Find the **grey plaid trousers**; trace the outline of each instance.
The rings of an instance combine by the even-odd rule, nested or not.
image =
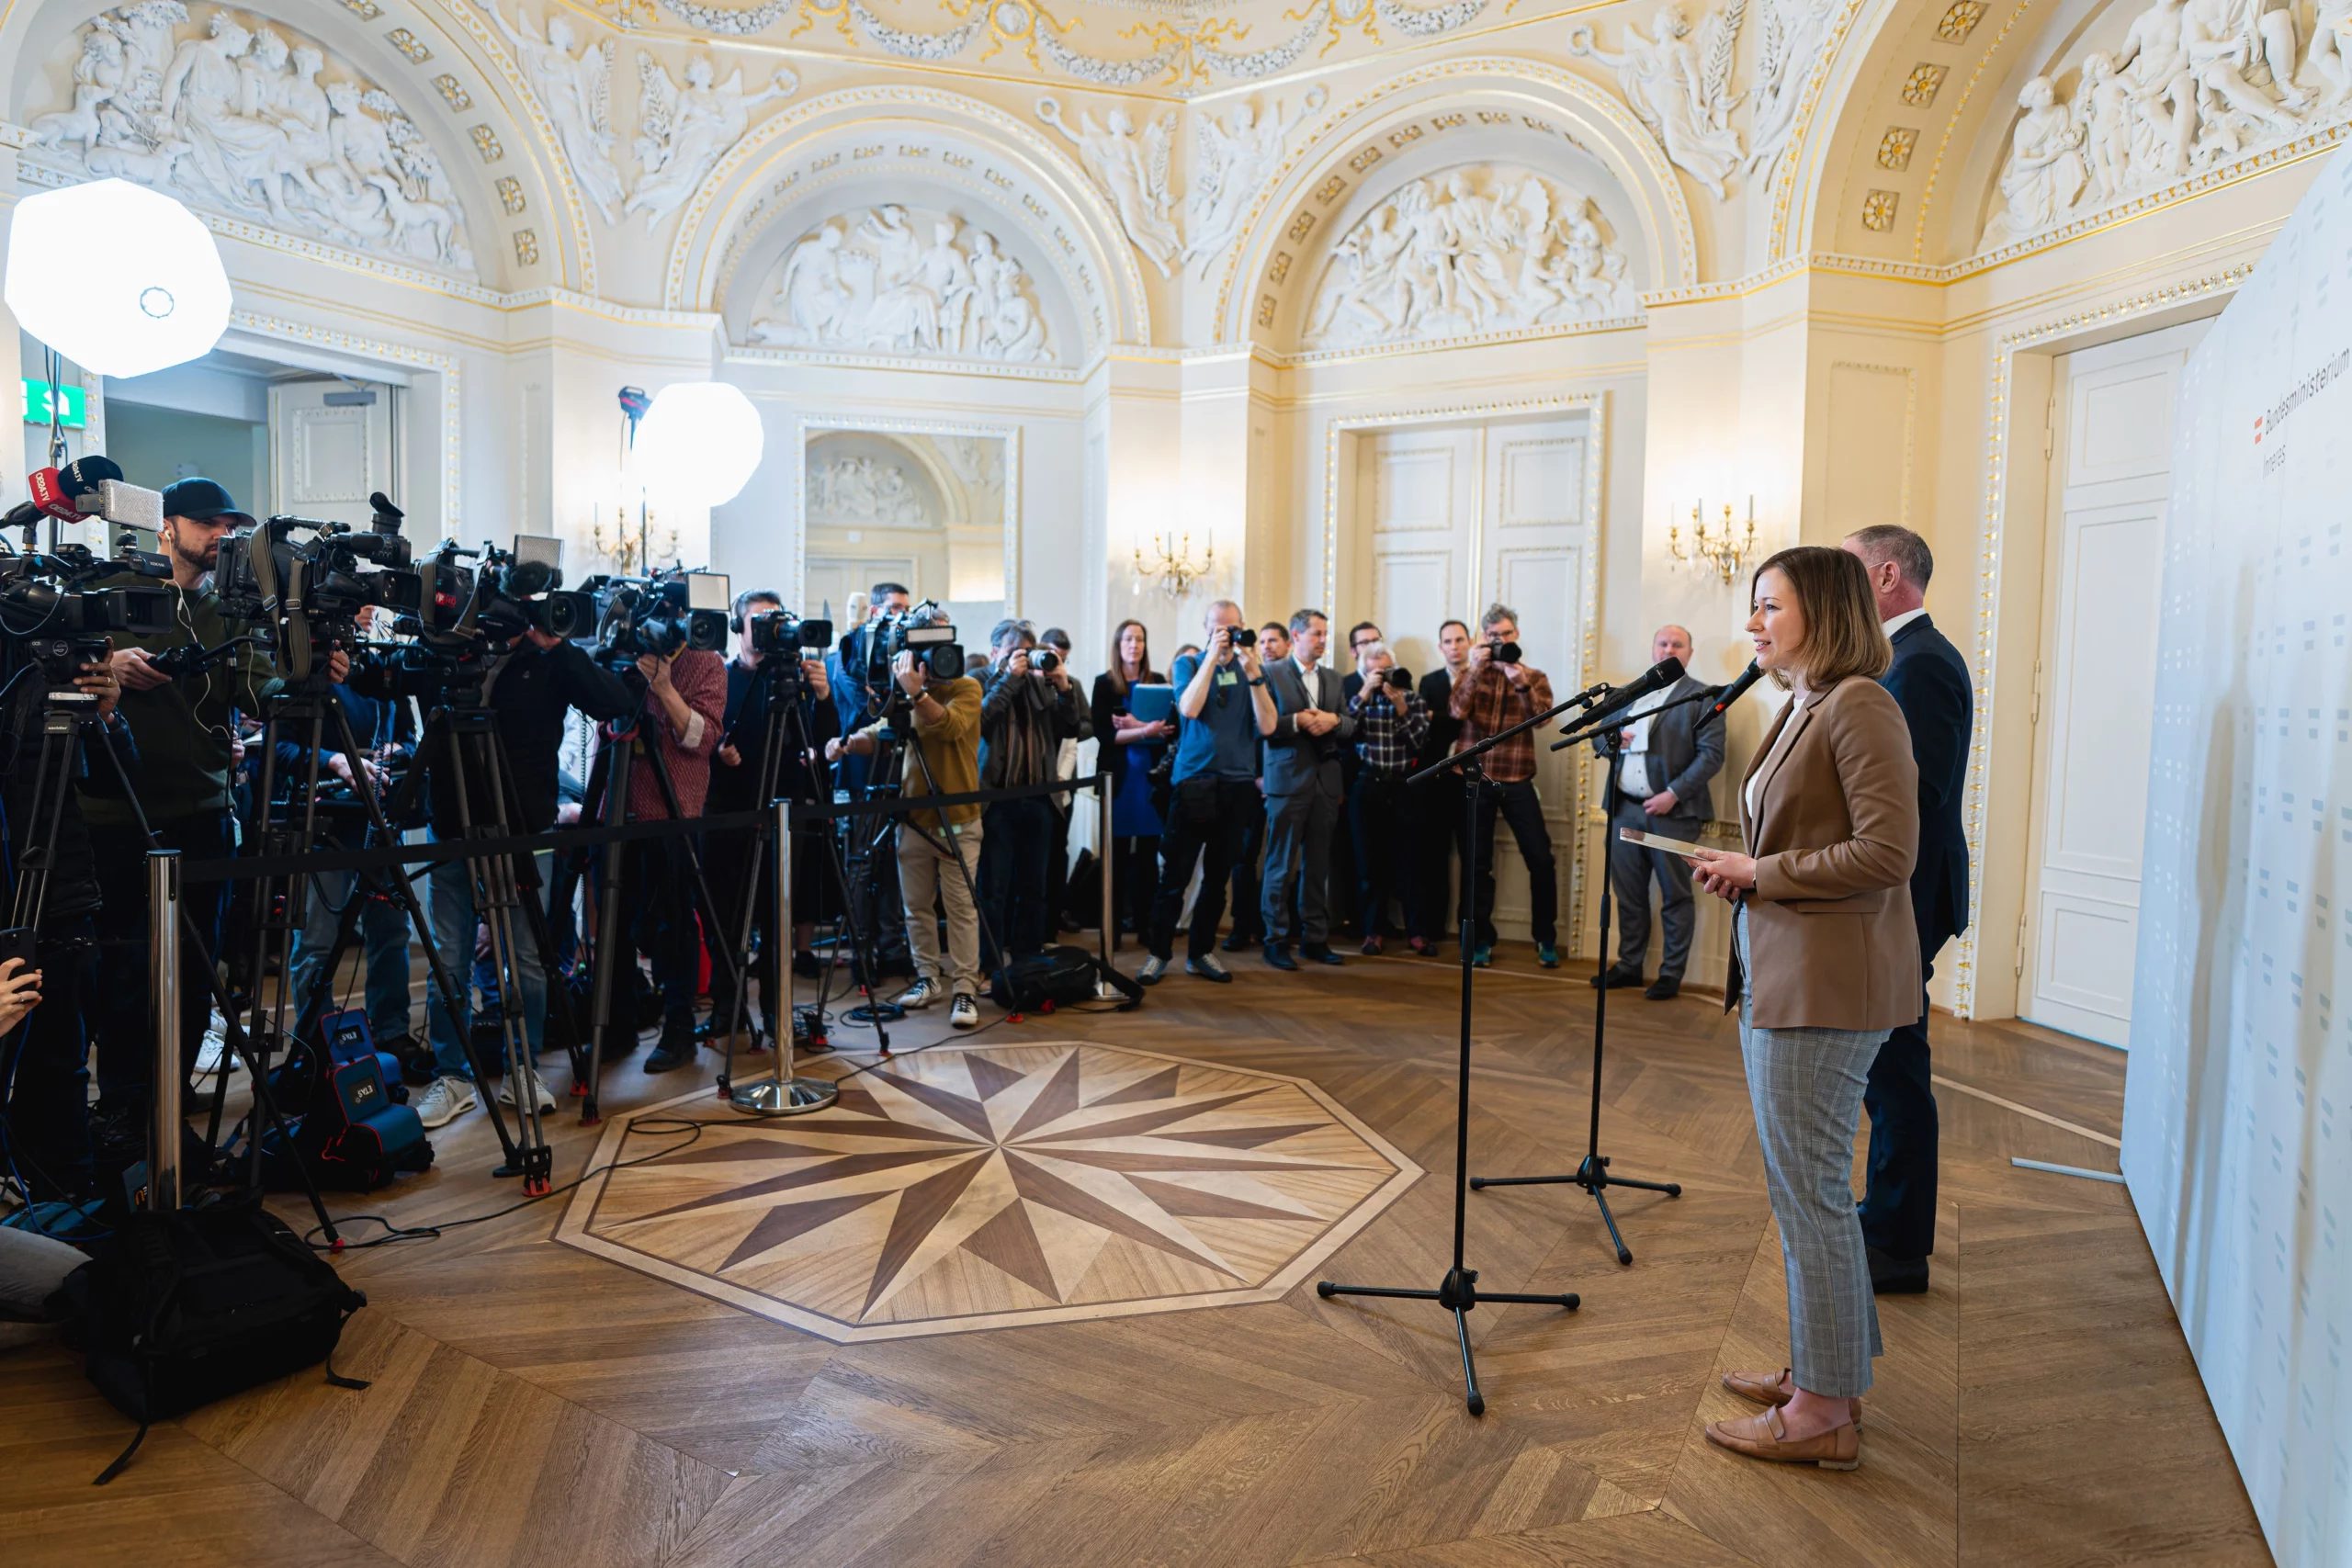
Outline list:
[[[1742,1052],[1773,1211],[1780,1227],[1787,1287],[1792,1380],[1807,1393],[1834,1397],[1859,1397],[1871,1385],[1871,1359],[1883,1350],[1862,1230],[1851,1186],[1852,1153],[1869,1069],[1891,1031],[1858,1032],[1819,1028],[1760,1029],[1750,1024],[1750,996],[1742,996],[1740,1021]],[[1753,975],[1745,902],[1735,918],[1744,974]]]

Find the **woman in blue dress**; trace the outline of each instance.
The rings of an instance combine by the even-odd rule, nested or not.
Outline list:
[[[1148,776],[1174,735],[1173,718],[1148,722],[1136,718],[1130,711],[1131,692],[1136,685],[1164,684],[1168,677],[1151,669],[1146,626],[1136,619],[1120,622],[1114,637],[1114,654],[1111,668],[1095,680],[1091,695],[1094,733],[1105,752],[1102,765],[1114,771],[1113,856],[1114,886],[1119,905],[1118,930],[1130,932],[1147,928],[1159,881],[1159,850],[1163,823],[1151,797]]]

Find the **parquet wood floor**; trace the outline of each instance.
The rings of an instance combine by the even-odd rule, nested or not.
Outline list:
[[[1784,1288],[1731,1024],[1702,995],[1656,1005],[1620,992],[1605,1086],[1604,1146],[1621,1173],[1680,1180],[1679,1201],[1625,1192],[1616,1208],[1637,1261],[1619,1268],[1590,1202],[1573,1189],[1496,1190],[1470,1199],[1470,1261],[1491,1289],[1577,1290],[1583,1309],[1482,1308],[1473,1319],[1490,1408],[1482,1421],[1464,1412],[1450,1319],[1426,1304],[1317,1299],[1309,1278],[1276,1302],[838,1345],[554,1241],[563,1197],[428,1241],[346,1254],[344,1273],[369,1294],[337,1364],[374,1386],[351,1393],[303,1374],[158,1428],[133,1467],[103,1493],[88,1483],[129,1435],[62,1349],[32,1349],[0,1362],[0,1555],[14,1568],[192,1564],[765,1568],[1735,1568],[1784,1564],[2258,1564],[2269,1560],[2122,1188],[2012,1168],[2010,1156],[2112,1169],[2123,1058],[2026,1025],[1935,1023],[1941,1076],[2087,1131],[2088,1137],[1961,1090],[1943,1091],[1943,1209],[1930,1293],[1881,1302],[1886,1340],[1858,1472],[1761,1467],[1708,1446],[1703,1422],[1744,1409],[1714,1382],[1721,1370],[1784,1362]],[[952,1038],[936,1014],[910,1023],[899,1046],[1082,1040],[1308,1079],[1426,1172],[1319,1270],[1342,1280],[1436,1283],[1449,1252],[1455,971],[1395,958],[1289,976],[1244,960],[1227,988],[1172,976],[1135,1015],[1069,1013]],[[1513,948],[1480,981],[1472,1169],[1491,1175],[1573,1168],[1583,1137],[1591,992],[1577,970],[1544,975]],[[435,1171],[390,1195],[337,1203],[413,1224],[483,1213],[517,1195],[488,1179],[490,1133],[478,1114],[446,1130]],[[607,1076],[608,1107],[649,1107],[691,1086],[628,1066]],[[560,1123],[559,1179],[580,1175],[599,1135]]]

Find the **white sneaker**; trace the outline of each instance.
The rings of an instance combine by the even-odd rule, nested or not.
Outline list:
[[[225,1059],[228,1071],[233,1074],[242,1069],[242,1062],[229,1051],[224,1034],[219,1026],[208,1031],[200,1045],[195,1072],[198,1077],[209,1078],[220,1072]]]
[[[980,1020],[975,998],[967,993],[956,993],[953,998],[950,1010],[950,1021],[953,1028],[960,1031],[973,1029],[978,1026]]]
[[[417,1097],[413,1106],[424,1128],[436,1129],[478,1106],[479,1100],[475,1086],[468,1080],[452,1076],[439,1077]]]
[[[930,1007],[941,999],[942,988],[935,981],[926,977],[918,980],[893,998],[897,1006],[910,1011]]]
[[[1165,976],[1170,961],[1154,955],[1147,958],[1136,976],[1140,983],[1148,986],[1156,984]]]
[[[543,1114],[553,1112],[557,1107],[555,1098],[534,1066],[529,1074],[537,1111]],[[502,1081],[497,1097],[501,1104],[511,1106],[515,1104],[511,1070],[506,1078]]]

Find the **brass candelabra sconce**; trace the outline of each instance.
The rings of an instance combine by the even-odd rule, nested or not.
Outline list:
[[[592,545],[598,554],[611,562],[617,576],[645,576],[652,560],[677,556],[677,535],[674,527],[657,531],[650,507],[640,507],[637,518],[632,520],[626,503],[616,506],[611,525],[599,516],[592,525]]]
[[[1189,532],[1180,535],[1165,534],[1153,541],[1149,558],[1140,545],[1134,551],[1134,567],[1139,581],[1153,583],[1171,599],[1182,599],[1193,582],[1207,575],[1214,568],[1214,541],[1206,544],[1197,562],[1191,553]]]
[[[1669,525],[1669,552],[1675,560],[1712,566],[1726,586],[1734,581],[1741,568],[1756,552],[1757,530],[1751,494],[1743,535],[1736,530],[1730,503],[1724,503],[1720,521],[1712,525],[1704,518],[1703,502],[1695,502],[1691,510],[1691,538],[1685,543],[1679,525]]]

